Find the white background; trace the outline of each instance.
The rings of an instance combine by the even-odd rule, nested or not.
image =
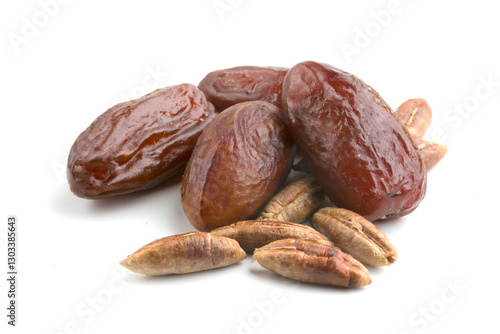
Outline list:
[[[122,332],[199,333],[297,333],[301,332],[346,333],[404,333],[499,332],[498,238],[499,229],[498,133],[500,97],[500,21],[493,0],[466,1],[273,1],[257,0],[151,1],[28,1],[3,2],[0,9],[1,35],[1,205],[1,245],[0,268],[6,273],[6,228],[8,215],[17,214],[19,235],[18,328],[6,326],[7,287],[5,278],[0,285],[1,332],[16,333],[118,333]],[[379,225],[399,250],[399,260],[389,268],[369,268],[374,283],[364,288],[350,290],[298,283],[280,278],[249,259],[227,268],[186,275],[150,278],[123,270],[117,263],[142,245],[160,237],[193,230],[182,211],[178,181],[144,193],[96,201],[79,199],[69,191],[65,176],[66,157],[74,140],[95,118],[118,101],[127,100],[160,87],[185,82],[197,84],[209,71],[241,65],[268,65],[288,67],[305,60],[323,61],[355,74],[377,90],[394,109],[408,98],[424,97],[435,113],[427,138],[450,144],[448,154],[429,174],[427,196],[413,215]]]

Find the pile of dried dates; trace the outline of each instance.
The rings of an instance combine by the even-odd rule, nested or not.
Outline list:
[[[210,72],[198,85],[184,84],[159,89],[140,98],[113,106],[97,118],[74,142],[68,157],[68,178],[71,191],[81,198],[97,199],[129,193],[153,187],[182,172],[181,196],[184,212],[191,223],[198,231],[166,237],[145,245],[120,263],[131,271],[151,275],[180,274],[226,266],[243,260],[249,252],[264,267],[286,277],[306,282],[352,287],[370,284],[372,279],[364,265],[377,266],[390,265],[397,260],[397,250],[373,222],[404,216],[415,210],[426,193],[427,172],[446,154],[446,145],[423,139],[432,119],[431,110],[424,99],[409,99],[394,112],[376,91],[354,75],[322,63],[306,61],[289,68],[245,66]],[[292,169],[299,177],[289,180]]]

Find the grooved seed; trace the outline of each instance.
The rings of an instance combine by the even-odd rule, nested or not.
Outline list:
[[[419,98],[414,99],[410,99],[406,101],[397,108],[396,113],[401,121],[407,128],[410,133],[414,139],[418,139],[423,137],[427,131],[430,125],[432,117],[432,113],[431,109],[426,100]]]
[[[291,238],[315,241],[329,245],[334,244],[325,236],[309,226],[294,223],[279,221],[251,220],[249,221],[243,221],[232,224],[228,226],[221,227],[211,231],[210,233],[219,235],[235,239],[246,252],[253,252],[255,248],[261,247],[267,244],[280,239]]]
[[[343,252],[337,247],[320,243],[314,241],[293,239],[283,239],[271,243],[263,247],[256,249],[253,256],[263,267],[288,278],[305,282],[324,284],[346,287],[355,287],[367,285],[371,283],[371,278],[366,268],[349,254]]]
[[[156,240],[140,248],[121,262],[120,264],[131,271],[143,274],[150,275],[180,274],[194,272],[226,266],[236,263],[246,258],[246,254],[235,240],[221,236],[208,233],[198,232],[190,232],[166,237]]]
[[[392,245],[386,235],[381,231],[372,223],[361,216],[349,210],[338,208],[331,208],[327,207],[321,209],[313,215],[313,226],[332,240],[334,244],[360,261],[367,264],[375,266],[380,266],[389,265],[395,262],[397,258],[397,251]]]
[[[302,223],[318,209],[320,208],[325,196],[323,191],[319,185],[317,179],[311,174],[310,174],[290,184],[273,197],[265,207],[260,215],[257,219],[262,220],[269,220],[284,221],[296,223]]]

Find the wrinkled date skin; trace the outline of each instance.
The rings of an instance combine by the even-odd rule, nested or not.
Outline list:
[[[426,171],[416,143],[407,130],[390,108],[376,92],[357,77],[324,64],[308,61],[295,65],[285,76],[283,91],[283,105],[286,121],[299,150],[331,201],[338,206],[351,210],[372,221],[385,218],[403,216],[413,211],[424,197],[426,188]]]
[[[269,102],[281,108],[282,98],[282,83],[288,69],[284,68],[274,67],[242,66],[214,71],[206,75],[204,79],[200,82],[198,87],[204,92],[208,100],[213,103],[216,109],[221,111],[237,103],[257,100]]]
[[[198,138],[202,131],[215,115],[214,106],[207,101],[204,95],[195,85],[183,84],[157,90],[140,98],[119,104],[109,109],[95,120],[76,140],[69,153],[67,174],[71,191],[79,197],[93,199],[128,193],[149,188],[154,186],[182,170],[187,163]]]
[[[207,231],[239,221],[248,219],[257,213],[273,196],[289,173],[293,159],[293,141],[283,121],[282,111],[270,103],[258,101],[237,104],[220,113],[205,129],[200,137],[183,176],[181,187],[181,197],[184,210],[191,224],[198,230]]]

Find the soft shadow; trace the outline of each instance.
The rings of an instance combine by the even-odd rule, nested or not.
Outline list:
[[[242,270],[237,267],[245,265],[241,262],[224,267],[183,274],[173,274],[157,276],[152,276],[131,272],[125,274],[120,278],[124,281],[131,284],[146,285],[150,285],[155,284],[159,285],[168,284],[175,284],[179,283],[184,285],[191,284],[199,284],[199,282],[205,281],[215,274],[218,275],[229,275],[231,270]]]
[[[373,266],[365,264],[363,264],[366,268],[371,276],[378,276],[385,275],[385,267],[387,266]]]
[[[70,191],[68,186],[60,187],[55,190],[50,199],[50,204],[53,209],[60,214],[68,217],[96,215],[112,212],[120,209],[126,207],[150,200],[160,194],[170,192],[177,188],[180,188],[180,183],[182,176],[181,172],[162,183],[150,189],[122,195],[113,196],[108,198],[96,199],[87,199],[79,198]]]
[[[117,209],[131,204],[137,202],[142,201],[157,195],[159,193],[164,193],[172,189],[180,187],[180,183],[182,176],[181,174],[177,174],[177,175],[154,187],[150,189],[139,191],[133,193],[115,196],[95,200],[91,200],[91,207],[96,213],[102,212],[113,211]]]
[[[323,284],[317,284],[304,282],[293,280],[277,274],[271,271],[261,267],[262,268],[252,268],[249,270],[251,274],[256,276],[260,279],[268,281],[271,284],[276,285],[286,290],[298,290],[322,293],[344,293],[349,294],[354,293],[358,293],[363,291],[365,287],[349,288]]]
[[[377,227],[385,233],[390,232],[388,233],[392,233],[395,231],[401,230],[405,228],[405,222],[407,222],[407,218],[408,217],[405,216],[396,218],[384,220],[378,220],[373,222]]]
[[[261,279],[265,280],[273,284],[285,284],[285,286],[291,286],[296,284],[299,282],[284,277],[262,267],[253,267],[249,269],[250,274],[251,274]]]

